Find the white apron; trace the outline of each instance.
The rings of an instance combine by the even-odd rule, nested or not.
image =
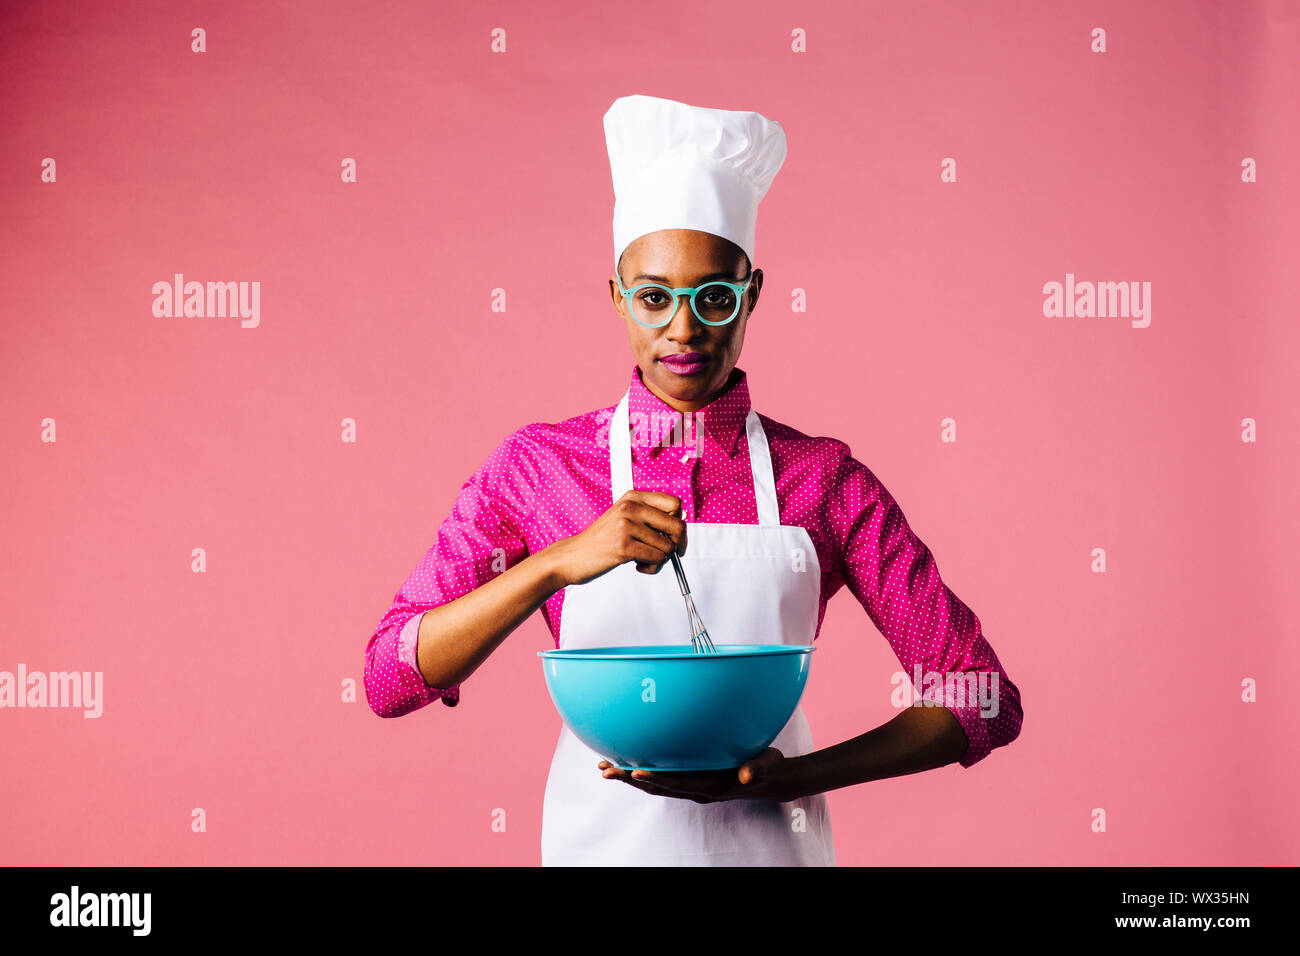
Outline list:
[[[542,865],[652,865],[673,866],[836,865],[826,795],[818,794],[789,802],[740,799],[701,804],[689,799],[646,793],[620,780],[604,778],[597,764],[604,758],[562,726],[545,789],[541,843]],[[697,607],[715,643],[814,644],[819,604],[820,568],[813,542],[804,527],[781,525],[767,437],[752,408],[745,423],[757,504],[758,525],[690,522],[682,564]],[[688,620],[676,578],[667,562],[655,576],[637,572],[634,562],[625,562],[590,582],[567,587],[561,610],[560,648],[690,643]],[[609,428],[613,502],[633,487],[627,394],[623,395]],[[810,727],[800,707],[772,744],[789,758],[813,751]]]

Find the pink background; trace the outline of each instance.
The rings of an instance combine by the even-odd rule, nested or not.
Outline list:
[[[1294,3],[749,3],[661,3],[641,22],[604,4],[5,4],[0,10],[3,333],[0,485],[4,498],[0,669],[103,671],[104,716],[68,709],[0,709],[0,862],[8,864],[537,864],[543,787],[559,726],[535,652],[554,644],[536,615],[465,683],[465,702],[381,721],[361,690],[364,645],[469,475],[511,430],[614,403],[625,385],[632,354],[608,298],[613,200],[601,117],[615,97],[635,92],[768,115],[786,127],[790,155],[760,211],[757,261],[767,280],[741,356],[758,410],[805,432],[843,438],[889,489],[1023,692],[1022,736],[980,763],[834,790],[829,799],[840,864],[1296,864],[1295,716],[1297,531],[1294,281],[1300,4]],[[830,603],[804,704],[820,747],[888,721],[893,654],[847,589]],[[261,320],[153,317],[151,285],[179,273],[199,281],[260,281]],[[1152,322],[1043,317],[1043,285],[1076,279],[1152,282]],[[358,160],[358,183],[340,181],[342,158]],[[189,51],[193,27],[207,29],[207,53]],[[957,160],[957,183],[939,181],[942,158]],[[1241,182],[1242,158],[1258,161],[1258,183]],[[495,287],[508,290],[508,313],[489,310]],[[808,53],[790,52],[793,28],[806,29]],[[1258,443],[1241,442],[1243,417],[1258,422]],[[342,419],[357,420],[357,444],[340,441]],[[43,418],[56,419],[58,443],[40,441]],[[1107,53],[1089,51],[1096,26],[1107,29]],[[506,29],[507,53],[489,51],[494,27]],[[945,417],[957,420],[957,443],[939,441]],[[1106,548],[1107,573],[1091,571],[1092,548]],[[57,160],[57,183],[40,181],[43,158]],[[190,571],[194,547],[207,550],[207,573]],[[1240,701],[1246,677],[1258,681],[1258,703]],[[807,290],[808,312],[790,311],[793,289]],[[207,832],[191,832],[193,808],[205,809]]]

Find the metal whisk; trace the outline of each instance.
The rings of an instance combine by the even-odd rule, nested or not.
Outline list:
[[[696,608],[680,562],[675,550],[670,555],[685,603],[690,627],[692,634],[692,642],[693,650],[698,654],[709,654],[716,653],[716,649]]]

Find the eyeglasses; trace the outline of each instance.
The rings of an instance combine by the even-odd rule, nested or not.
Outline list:
[[[661,284],[647,283],[626,290],[618,277],[620,292],[624,297],[631,315],[641,325],[651,328],[660,328],[667,325],[676,314],[678,296],[689,294],[692,312],[703,323],[710,326],[726,325],[738,316],[742,296],[752,280],[753,270],[743,284],[716,280],[700,287],[671,288]]]

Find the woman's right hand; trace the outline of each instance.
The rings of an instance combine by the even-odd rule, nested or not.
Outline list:
[[[673,550],[684,555],[686,547],[686,524],[681,517],[681,500],[671,494],[633,489],[626,493],[582,532],[554,543],[545,549],[552,552],[561,586],[585,583],[628,561],[635,561],[638,572],[656,574]]]

